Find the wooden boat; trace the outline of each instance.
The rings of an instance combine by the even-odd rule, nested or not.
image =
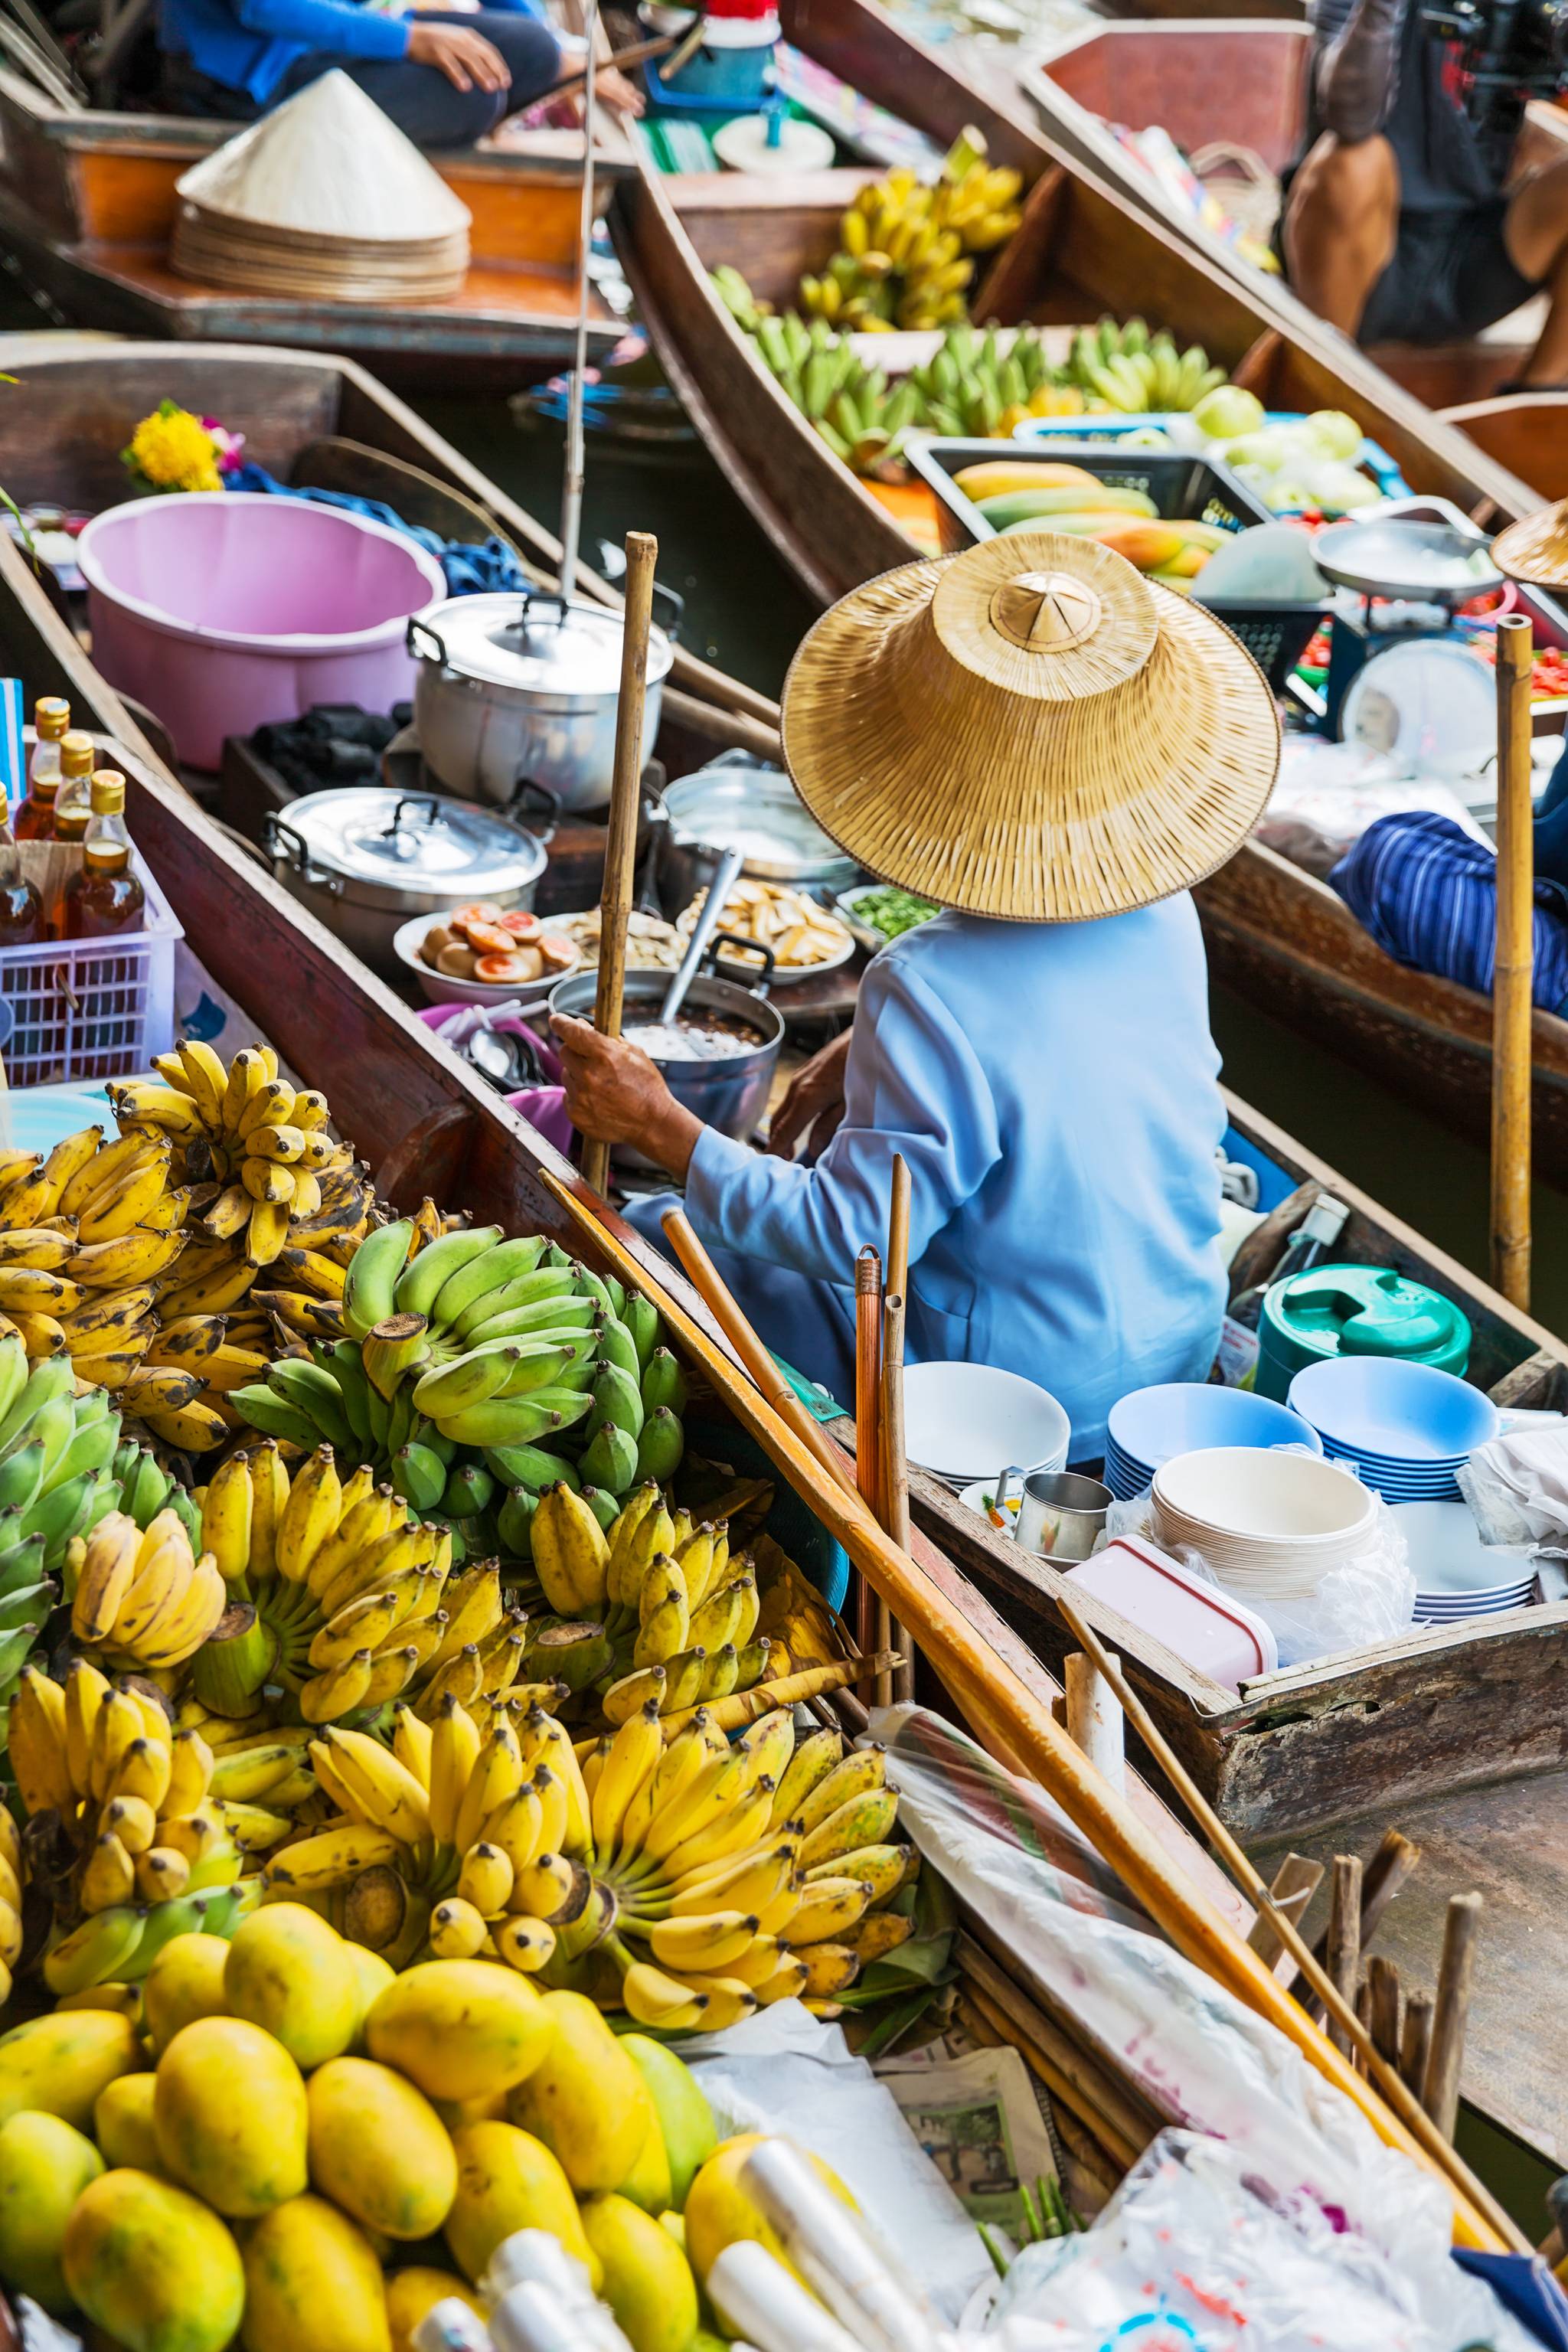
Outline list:
[[[1412,485],[1483,515],[1519,515],[1540,502],[1522,482],[1430,413],[1346,341],[1269,285],[1219,269],[1049,136],[1031,130],[868,0],[785,0],[785,36],[858,89],[945,145],[969,121],[984,129],[994,158],[1018,167],[1031,186],[1023,225],[977,289],[976,315],[1060,324],[1138,312],[1169,327],[1181,344],[1197,341],[1273,408],[1346,408],[1394,458]],[[839,464],[767,373],[709,282],[708,270],[722,261],[739,268],[759,296],[788,307],[803,271],[819,269],[836,245],[838,215],[868,174],[863,167],[802,177],[754,178],[727,173],[662,176],[647,163],[616,194],[611,223],[640,308],[668,374],[709,443],[792,571],[824,603],[917,551],[885,504]]]
[[[173,272],[166,257],[178,177],[237,126],[179,117],[66,109],[5,63],[0,63],[0,237],[23,278],[58,316],[87,325],[153,336],[284,345],[362,354],[402,381],[448,385],[458,366],[468,387],[506,390],[550,375],[571,359],[576,312],[581,138],[568,130],[514,132],[510,146],[435,158],[442,175],[472,213],[472,263],[462,291],[450,300],[411,306],[251,296],[195,283]],[[623,327],[595,290],[590,301],[590,357],[602,361],[620,338]],[[612,124],[602,142],[598,168],[608,179],[629,167],[629,148]]]
[[[1277,279],[1268,279],[1214,232],[1166,206],[1157,184],[1115,136],[1110,124],[1133,131],[1162,126],[1186,154],[1238,140],[1277,179],[1300,149],[1310,34],[1300,22],[1214,19],[1196,11],[1188,19],[1102,24],[1070,38],[1021,77],[1048,135],[1228,276],[1253,289],[1266,283],[1272,300],[1309,316]],[[1495,386],[1518,373],[1535,333],[1521,312],[1474,342],[1430,347],[1394,344],[1374,347],[1369,355],[1403,385],[1468,433],[1487,454],[1546,499],[1563,496],[1568,482],[1561,415],[1553,415],[1550,395],[1493,401]],[[1538,164],[1568,148],[1568,111],[1542,101],[1529,109],[1521,163]]]

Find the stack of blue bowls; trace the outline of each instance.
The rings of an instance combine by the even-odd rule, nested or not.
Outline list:
[[[1314,1429],[1288,1406],[1246,1391],[1196,1382],[1158,1384],[1131,1392],[1111,1409],[1109,1419],[1103,1482],[1119,1499],[1131,1500],[1149,1490],[1157,1469],[1177,1455],[1215,1447],[1272,1447],[1295,1444],[1320,1454],[1323,1450]]]
[[[1419,1363],[1373,1357],[1338,1357],[1304,1368],[1291,1381],[1287,1402],[1319,1433],[1327,1457],[1342,1462],[1392,1504],[1458,1497],[1458,1472],[1475,1449],[1499,1434],[1499,1412],[1484,1392],[1448,1372]]]

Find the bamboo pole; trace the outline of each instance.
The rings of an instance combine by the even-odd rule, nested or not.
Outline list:
[[[1368,1976],[1371,1992],[1371,2032],[1378,2052],[1389,2065],[1398,2066],[1400,2052],[1401,1996],[1397,1966],[1384,1955],[1375,1954],[1368,1962]]]
[[[658,541],[651,533],[629,532],[626,540],[625,610],[611,801],[601,907],[601,934],[594,1024],[603,1035],[618,1038],[621,1034],[628,926],[633,898],[648,643]],[[595,1192],[607,1197],[610,1145],[587,1139],[581,1162],[584,1180]]]
[[[894,1543],[909,1550],[908,1462],[904,1433],[903,1385],[905,1317],[908,1290],[910,1178],[907,1160],[897,1152],[892,1159],[889,1241],[885,1269],[884,1297],[899,1300],[896,1336],[888,1323],[883,1335],[884,1441],[882,1522]],[[906,1630],[894,1622],[885,1601],[878,1600],[878,1645],[897,1647],[907,1662],[896,1676],[889,1699],[911,1703],[914,1696],[914,1647]],[[891,1423],[897,1414],[896,1447]]]
[[[1408,2087],[1418,2096],[1422,2095],[1430,2045],[1433,2013],[1432,1996],[1422,1990],[1414,1990],[1407,1996],[1401,2034],[1400,2052],[1400,2072]]]
[[[881,1477],[883,1462],[881,1363],[883,1302],[882,1264],[879,1251],[870,1244],[859,1250],[855,1265],[855,1367],[856,1480],[858,1492],[874,1517],[885,1526]],[[863,1649],[882,1648],[889,1622],[872,1588],[861,1580],[856,1634]]]
[[[1360,1875],[1360,1915],[1356,1953],[1370,1946],[1382,1916],[1420,1862],[1421,1849],[1397,1830],[1389,1829]],[[1324,1962],[1329,1948],[1329,1928],[1325,1928],[1313,1946],[1314,1958]],[[1321,2022],[1321,2011],[1319,2003],[1308,2000],[1309,2012]],[[1293,1971],[1284,1978],[1288,1985],[1295,1980]]]
[[[989,1719],[1025,1774],[1046,1789],[1182,1953],[1255,2013],[1270,2021],[1329,2083],[1358,2106],[1381,2137],[1444,2179],[1449,2190],[1457,2240],[1485,2251],[1524,2250],[1522,2235],[1462,2164],[1394,2076],[1395,2097],[1371,2090],[1189,1877],[1173,1864],[1152,1833],[1044,1712],[1023,1680],[945,1598],[914,1560],[893,1546],[835,1466],[827,1471],[792,1418],[774,1413],[734,1379],[731,1367],[708,1334],[570,1186],[545,1169],[540,1181],[616,1270],[652,1298],[683,1349],[716,1381],[731,1408],[919,1640],[935,1672],[965,1708],[983,1695]],[[1312,1978],[1321,1972],[1299,1937],[1294,1954]],[[1147,1712],[1135,1702],[1134,1723],[1142,1733]],[[1268,1892],[1258,1880],[1255,1900],[1267,1906]],[[1094,1643],[1075,1625],[1079,1642],[1093,1654]]]
[[[1450,2141],[1457,2123],[1465,2036],[1473,1980],[1475,1939],[1483,1901],[1479,1893],[1453,1896],[1448,1905],[1437,1983],[1431,2040],[1423,2087],[1423,2101],[1434,2125]]]
[[[1329,1976],[1344,2003],[1353,2000],[1360,1971],[1363,1863],[1357,1855],[1336,1855],[1333,1860],[1331,1914],[1327,1932],[1327,1964]],[[1337,2020],[1330,2020],[1327,2030],[1333,2043],[1349,2056],[1352,2043]]]
[[[1121,1794],[1125,1788],[1124,1721],[1117,1697],[1087,1654],[1075,1651],[1064,1658],[1065,1721],[1069,1736],[1112,1788]]]
[[[1291,1852],[1282,1860],[1269,1885],[1274,1907],[1298,1926],[1325,1872],[1322,1864]],[[1258,1914],[1247,1939],[1268,1967],[1275,1968],[1284,1948],[1269,1913]]]
[[[1533,930],[1533,852],[1531,786],[1532,626],[1526,614],[1506,614],[1498,624],[1496,635],[1498,732],[1497,921],[1493,998],[1493,1057],[1491,1114],[1491,1265],[1493,1285],[1511,1305],[1528,1311],[1531,1295],[1531,1192]]]

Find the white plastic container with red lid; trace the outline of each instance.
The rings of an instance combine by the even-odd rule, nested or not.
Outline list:
[[[1279,1662],[1275,1636],[1264,1620],[1237,1598],[1211,1583],[1145,1538],[1127,1534],[1114,1539],[1068,1573],[1074,1585],[1090,1592],[1218,1684],[1237,1691],[1242,1681],[1275,1671]]]

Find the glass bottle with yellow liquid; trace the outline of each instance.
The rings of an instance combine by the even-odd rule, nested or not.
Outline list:
[[[90,813],[83,842],[83,869],[67,888],[61,932],[69,939],[97,938],[138,929],[144,919],[144,891],[131,869],[132,844],[124,818],[125,778],[114,770],[98,770],[90,779]]]
[[[98,748],[90,735],[73,730],[63,739],[61,746],[61,778],[54,799],[51,839],[79,846],[84,842],[90,816],[89,784],[99,761]]]
[[[16,842],[4,803],[0,798],[0,947],[32,944],[47,938],[47,928],[39,890],[23,873]]]
[[[68,741],[90,742],[90,738],[70,734],[68,704],[59,698],[45,698],[35,704],[36,740],[29,766],[27,792],[17,810],[15,830],[17,839],[48,839],[53,837],[54,809],[64,767],[64,747]]]

